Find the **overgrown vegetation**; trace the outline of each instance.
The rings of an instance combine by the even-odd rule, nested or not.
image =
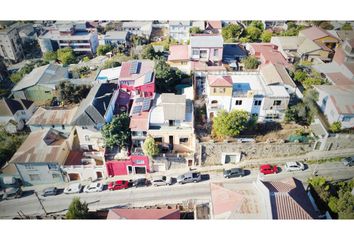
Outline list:
[[[3,128],[4,127],[0,127],[0,143],[1,141],[0,148],[0,168],[5,165],[6,162],[9,161],[14,154],[26,138],[28,134],[10,134],[6,132]]]
[[[91,87],[88,85],[75,85],[71,83],[68,81],[63,81],[58,84],[58,90],[60,98],[64,103],[64,104],[77,103],[81,102],[81,100],[85,98],[89,92]]]
[[[244,64],[245,68],[249,70],[253,69],[257,69],[260,64],[259,60],[255,57],[253,56],[249,56],[245,58],[243,58],[241,62]]]
[[[127,113],[122,113],[122,114],[115,116],[110,123],[104,125],[101,132],[105,140],[105,145],[109,148],[113,147],[118,146],[122,148],[126,147],[129,144],[130,140],[131,132],[129,126],[130,122],[130,118]]]
[[[72,49],[68,47],[64,48],[62,48],[57,50],[56,55],[57,53],[57,58],[63,65],[67,65],[71,64],[76,63],[76,57]]]
[[[287,25],[287,30],[280,33],[282,34],[279,35],[284,36],[297,36],[299,32],[300,31],[304,29],[305,27],[301,25],[297,25],[296,23],[292,22],[288,22]]]
[[[68,209],[68,211],[66,214],[66,219],[88,219],[89,217],[89,213],[88,204],[85,202],[81,202],[79,197],[74,197]]]
[[[145,140],[143,146],[143,150],[144,154],[149,155],[147,156],[152,157],[158,154],[159,153],[159,149],[155,142],[154,138],[153,137],[149,135]]]
[[[112,51],[113,50],[113,46],[109,45],[99,45],[97,48],[97,55],[101,55],[102,56],[107,54],[107,53]]]
[[[116,67],[121,66],[122,62],[128,61],[133,59],[133,57],[129,56],[127,56],[121,53],[117,53],[116,55],[106,61],[103,65],[101,69],[113,68]]]

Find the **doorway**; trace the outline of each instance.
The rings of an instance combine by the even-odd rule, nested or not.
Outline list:
[[[128,174],[132,174],[133,173],[133,169],[132,166],[127,166],[128,172]]]
[[[135,173],[138,174],[146,174],[146,168],[144,167],[135,167]]]
[[[173,135],[169,136],[169,141],[170,149],[173,150],[174,140],[173,136],[171,136]]]
[[[103,176],[102,172],[98,171],[96,173],[97,179],[102,179],[103,177]]]

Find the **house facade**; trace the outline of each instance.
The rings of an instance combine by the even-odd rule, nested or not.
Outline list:
[[[6,60],[10,61],[14,63],[21,61],[24,57],[24,52],[22,46],[22,42],[17,28],[19,24],[13,24],[11,25],[6,27],[2,29],[0,27],[0,56],[1,56]]]
[[[120,45],[126,46],[129,45],[129,33],[125,31],[108,31],[104,36],[104,44],[108,44],[114,46],[114,47],[118,47]]]
[[[123,31],[125,31],[138,36],[143,37],[149,40],[151,35],[152,29],[152,21],[130,21],[128,22],[123,22],[122,27]]]
[[[186,43],[189,39],[189,31],[191,27],[191,21],[169,21],[169,37],[181,43]]]

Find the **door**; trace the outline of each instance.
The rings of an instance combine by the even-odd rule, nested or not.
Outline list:
[[[173,145],[174,143],[173,136],[169,136],[169,139],[170,149],[173,150]]]
[[[133,173],[132,169],[133,170],[132,166],[128,166],[127,168],[128,170],[128,174],[132,174]]]
[[[146,174],[146,168],[144,167],[135,167],[135,173],[138,174]]]

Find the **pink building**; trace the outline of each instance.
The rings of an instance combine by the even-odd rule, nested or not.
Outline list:
[[[129,159],[123,160],[114,160],[106,161],[107,175],[110,176],[126,175],[137,174],[145,174],[150,172],[150,167],[149,160],[147,156],[132,155],[128,157],[130,158]]]
[[[284,57],[278,49],[278,46],[270,43],[250,43],[252,44],[248,44],[247,49],[250,53],[250,54],[255,56],[256,57],[260,60],[261,64],[266,64],[271,63],[273,64],[282,65],[286,67],[290,67],[292,66]]]

